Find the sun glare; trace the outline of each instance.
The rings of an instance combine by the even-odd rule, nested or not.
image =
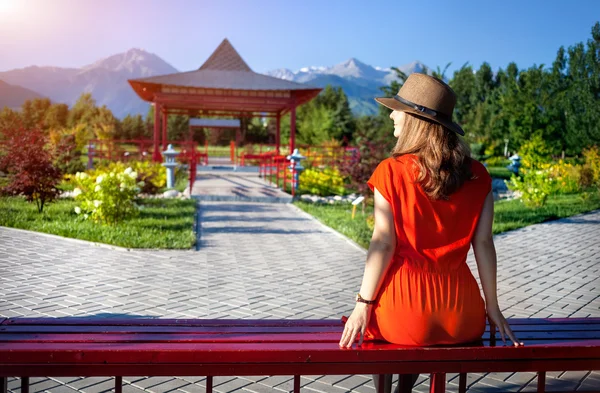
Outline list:
[[[17,8],[19,0],[0,0],[0,14],[6,14],[13,13]]]

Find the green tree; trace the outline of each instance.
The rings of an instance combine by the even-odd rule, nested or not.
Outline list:
[[[40,128],[44,130],[48,129],[44,121],[47,113],[52,105],[50,100],[47,98],[38,98],[31,100],[26,100],[23,104],[21,108],[21,116],[23,121],[23,125],[27,128]]]
[[[120,138],[125,139],[142,139],[146,137],[146,125],[141,115],[139,114],[133,116],[128,114],[121,122],[121,131]]]

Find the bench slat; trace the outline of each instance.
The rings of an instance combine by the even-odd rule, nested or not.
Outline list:
[[[600,364],[600,340],[590,340],[573,343],[571,348],[567,349],[560,345],[533,345],[522,347],[439,347],[435,348],[405,347],[382,343],[367,343],[359,349],[340,349],[336,343],[254,343],[189,343],[184,345],[164,343],[122,343],[114,344],[92,343],[46,343],[42,345],[35,343],[16,343],[3,345],[0,364],[61,363],[87,363],[91,364],[112,363],[235,363],[239,362],[254,363],[268,362],[289,363],[309,362],[314,363],[342,362],[340,363],[399,361],[474,361],[493,360],[497,361],[546,359],[544,360],[593,359]]]
[[[181,342],[215,343],[224,342],[243,342],[247,343],[274,342],[284,343],[289,342],[339,342],[342,330],[334,332],[300,333],[253,333],[206,333],[182,332],[168,333],[164,332],[150,333],[139,333],[115,332],[108,334],[93,332],[29,333],[31,332],[0,334],[0,343],[33,342],[102,342],[106,343],[131,342],[170,342],[174,343]],[[529,344],[534,344],[541,340],[546,342],[575,341],[600,338],[600,332],[581,331],[575,332],[567,332],[561,331],[553,332],[537,331],[535,332],[516,332],[519,339]],[[496,343],[501,342],[500,334],[496,334]],[[484,337],[483,342],[488,343],[489,337]]]
[[[297,327],[339,326],[343,325],[342,320],[310,320],[312,319],[292,320],[246,319],[216,319],[212,320],[206,319],[159,319],[137,318],[103,318],[81,317],[69,317],[65,318],[8,318],[1,324],[8,325],[58,325],[62,326],[73,325],[114,326],[201,326],[230,327],[261,326],[282,327],[299,326]]]
[[[57,325],[13,325],[0,327],[0,336],[4,333],[15,333],[19,332],[40,333],[79,333],[81,332],[98,333],[202,333],[211,334],[216,332],[233,334],[256,333],[270,334],[285,333],[309,334],[327,332],[342,332],[343,326],[304,327],[298,326],[285,327],[257,326],[231,327],[227,326],[221,327],[207,326],[209,327],[199,326],[195,327],[187,326],[178,327],[174,326],[113,326],[109,325],[101,326],[93,326],[85,325],[77,326],[69,325],[65,326]]]
[[[58,325],[62,326],[71,325],[114,326],[225,326],[235,327],[256,326],[288,327],[293,326],[339,326],[344,324],[339,320],[276,320],[262,319],[258,320],[248,319],[216,319],[212,320],[196,319],[159,319],[137,318],[104,318],[82,317],[69,317],[65,318],[7,318],[0,325]],[[600,318],[509,318],[510,325],[551,325],[562,326],[566,324],[600,325]]]
[[[213,326],[175,326],[167,325],[163,326],[113,325],[94,326],[90,325],[54,325],[8,325],[0,326],[0,338],[6,333],[36,333],[40,334],[47,333],[67,334],[86,333],[159,333],[182,334],[186,333],[203,334],[287,334],[291,333],[300,334],[312,334],[336,332],[341,333],[343,329],[342,325],[308,326],[273,327],[269,326],[225,326],[221,327]],[[578,325],[553,326],[521,325],[516,325],[512,327],[515,334],[531,336],[537,334],[558,334],[563,336],[580,335],[600,337],[600,325]],[[489,337],[489,329],[484,333],[484,337]],[[497,332],[496,337],[500,337]]]
[[[200,375],[223,376],[235,375],[239,376],[250,375],[308,375],[335,374],[339,375],[358,374],[398,373],[399,367],[406,373],[419,373],[442,372],[450,373],[473,372],[527,372],[543,370],[548,371],[566,371],[587,370],[600,367],[598,362],[591,362],[587,359],[564,362],[553,360],[520,360],[501,362],[493,360],[456,362],[457,361],[431,361],[398,363],[393,362],[371,363],[305,363],[265,363],[255,364],[241,363],[225,364],[208,362],[200,364],[140,364],[136,363],[126,364],[83,364],[79,363],[63,364],[34,364],[8,365],[0,370],[0,375],[18,375],[59,377],[64,376],[103,376],[112,375],[135,376],[143,375],[160,376],[196,376]]]

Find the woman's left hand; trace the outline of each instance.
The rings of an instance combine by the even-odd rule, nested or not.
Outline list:
[[[364,303],[357,302],[354,310],[346,322],[342,336],[339,345],[342,348],[350,348],[360,334],[360,338],[358,343],[359,347],[363,341],[365,332],[370,318],[371,310],[371,306]]]

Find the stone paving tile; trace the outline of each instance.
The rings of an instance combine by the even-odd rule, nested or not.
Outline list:
[[[138,251],[102,246],[23,231],[0,228],[0,317],[33,317],[75,315],[105,317],[218,318],[338,318],[351,312],[354,293],[359,289],[366,252],[292,206],[281,204],[260,204],[229,202],[201,202],[200,251]],[[507,317],[600,317],[600,210],[592,213],[532,226],[496,236],[495,241],[499,260],[498,277],[499,301]],[[141,392],[177,391],[182,392],[204,391],[205,377],[158,378],[124,377],[124,391]],[[310,392],[345,392],[374,393],[373,384],[368,376],[302,376],[303,390]],[[473,391],[511,391],[516,386],[526,390],[536,389],[535,374],[528,373],[469,374],[469,389]],[[293,385],[292,377],[245,377],[222,379],[223,391],[255,392],[287,392]],[[67,391],[71,388],[93,392],[113,389],[113,378],[36,379],[40,387],[55,384],[49,391]],[[600,389],[600,373],[547,374],[547,387],[570,386],[579,390]],[[414,390],[418,392],[429,391],[428,376],[421,375]],[[8,383],[10,392],[20,391],[19,379],[10,378]],[[457,380],[448,375],[448,391],[455,391]],[[467,261],[474,273],[477,269],[471,252]]]

